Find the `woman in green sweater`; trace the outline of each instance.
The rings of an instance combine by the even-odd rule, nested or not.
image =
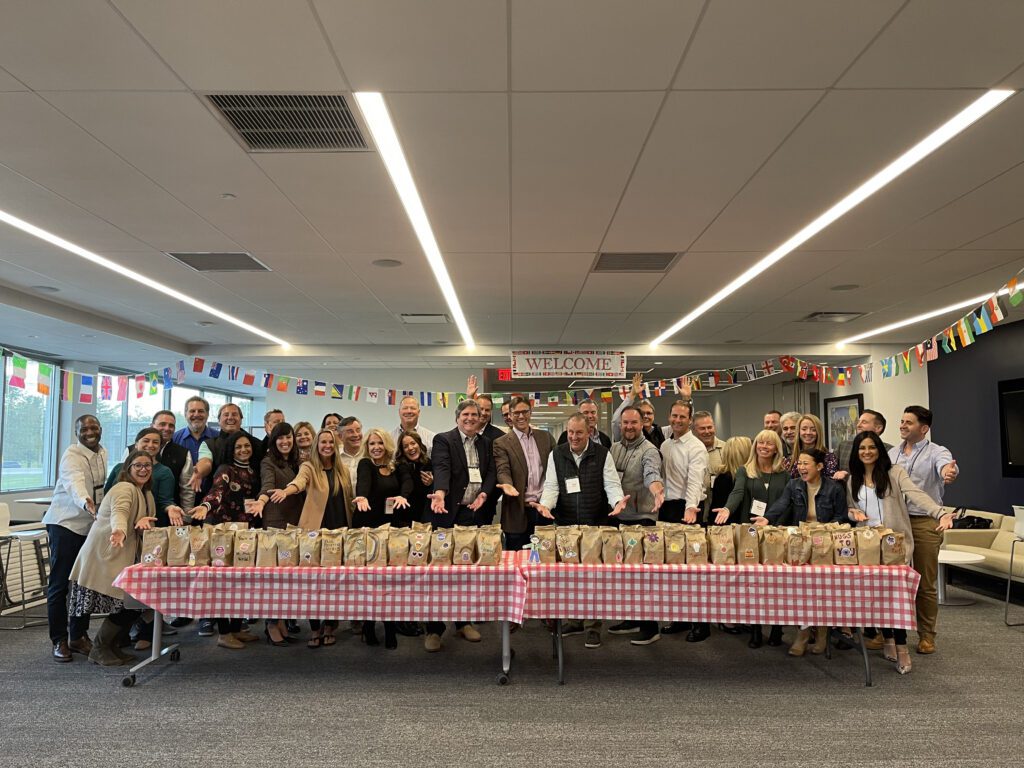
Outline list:
[[[151,426],[139,431],[136,436],[133,450],[141,451],[153,458],[153,468],[151,489],[156,503],[157,526],[164,527],[171,525],[180,526],[185,524],[184,511],[174,503],[175,479],[170,469],[159,462],[159,455],[162,443],[159,431]],[[103,487],[106,494],[117,481],[123,467],[122,463],[118,463],[111,471]]]

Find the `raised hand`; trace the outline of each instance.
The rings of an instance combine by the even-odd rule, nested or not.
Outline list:
[[[477,375],[472,374],[467,378],[466,391],[467,397],[470,399],[474,399],[478,392],[478,384]]]
[[[682,376],[678,384],[680,397],[685,400],[691,399],[692,391],[691,381],[689,376]]]
[[[632,381],[632,393],[635,401],[641,397],[643,383],[642,380],[642,374],[638,372],[634,374]]]
[[[954,459],[942,469],[942,478],[945,484],[951,484],[956,478],[959,472],[957,466],[956,460]]]

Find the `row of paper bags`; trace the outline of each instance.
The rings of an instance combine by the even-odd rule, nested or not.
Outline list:
[[[496,566],[502,561],[501,531],[498,525],[433,530],[429,524],[413,523],[411,528],[391,528],[389,524],[376,528],[354,528],[303,530],[291,525],[287,530],[275,529],[259,530],[249,529],[247,523],[224,523],[215,525],[156,528],[144,531],[140,561],[144,566],[288,567],[465,565]]]
[[[799,527],[763,527],[747,524],[713,526],[706,529],[693,525],[659,523],[657,527],[634,526],[610,527],[584,526],[540,526],[536,528],[536,546],[541,563],[711,564],[870,565],[900,565],[906,561],[904,535],[886,528],[852,528],[847,524],[803,524]]]

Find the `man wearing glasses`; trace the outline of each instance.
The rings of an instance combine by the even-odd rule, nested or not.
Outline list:
[[[533,506],[539,502],[543,489],[548,457],[554,447],[554,441],[549,432],[532,429],[530,422],[532,413],[529,401],[521,397],[513,397],[509,403],[512,430],[494,441],[493,448],[498,485],[504,493],[502,505],[501,524],[506,540],[505,548],[512,551],[520,549],[528,543],[535,527],[537,514]]]

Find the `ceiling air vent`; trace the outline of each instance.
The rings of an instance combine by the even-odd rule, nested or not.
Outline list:
[[[406,324],[450,324],[450,318],[445,314],[400,314],[399,316],[402,322]]]
[[[864,313],[852,312],[813,312],[797,322],[818,323],[833,323],[837,324],[849,322],[865,315]]]
[[[594,272],[658,273],[667,271],[680,254],[677,253],[600,253],[592,270]]]
[[[292,94],[276,95],[246,94],[228,94],[224,95],[208,95],[208,100],[235,131],[249,150],[255,152],[307,151],[318,152],[362,151],[368,148],[344,96],[335,94],[313,95]]]
[[[168,255],[189,267],[200,272],[271,272],[269,268],[245,252],[167,252]]]

